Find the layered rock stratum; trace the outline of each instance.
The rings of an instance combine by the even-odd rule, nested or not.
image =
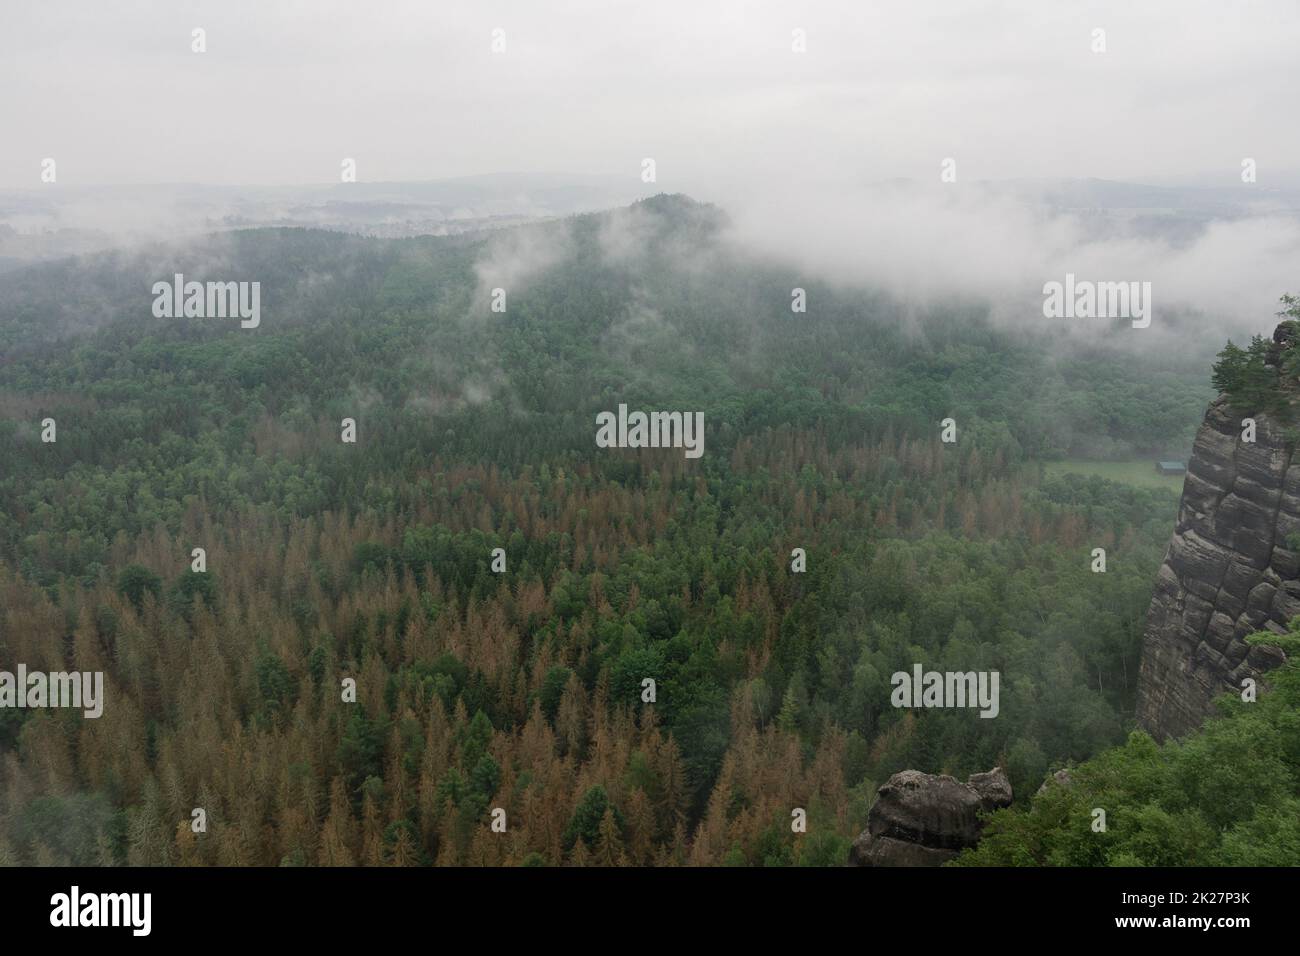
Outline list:
[[[1243,440],[1243,416],[1221,395],[1209,408],[1194,442],[1174,531],[1157,578],[1144,634],[1137,702],[1137,722],[1159,739],[1180,738],[1196,730],[1213,711],[1213,699],[1224,692],[1241,692],[1246,677],[1259,682],[1263,674],[1286,658],[1279,648],[1247,645],[1245,635],[1261,630],[1284,631],[1287,620],[1300,614],[1300,471],[1300,462],[1280,422],[1257,414],[1254,443]]]
[[[938,866],[954,858],[963,849],[974,846],[979,840],[983,826],[981,814],[1012,805],[1012,791],[1009,779],[1000,767],[987,772],[972,774],[965,784],[950,776],[929,774],[914,770],[905,770],[895,774],[878,790],[877,798],[868,815],[868,828],[854,841],[849,862],[859,866]]]

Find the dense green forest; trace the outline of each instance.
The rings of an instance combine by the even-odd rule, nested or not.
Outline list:
[[[1124,746],[1110,750],[1070,770],[1067,782],[1047,785],[1026,810],[1002,810],[991,816],[979,846],[966,852],[954,865],[1153,866],[1300,866],[1300,662],[1300,618],[1296,618],[1287,636],[1264,632],[1251,636],[1251,641],[1278,645],[1290,655],[1284,665],[1269,674],[1270,692],[1247,704],[1226,695],[1222,715],[1185,741],[1158,745],[1144,732],[1134,731]]]
[[[105,715],[0,709],[0,863],[833,865],[843,862],[879,784],[903,767],[960,775],[1005,765],[1023,803],[1051,770],[1124,743],[1131,728],[1141,625],[1177,506],[1176,494],[1073,475],[1045,477],[1044,461],[1185,453],[1211,392],[1204,363],[1059,344],[1049,330],[1006,329],[975,305],[940,303],[921,313],[880,293],[821,283],[733,245],[721,211],[667,195],[615,212],[466,237],[380,240],[305,230],[256,230],[21,269],[0,279],[0,667],[106,672]],[[242,330],[237,319],[154,319],[150,286],[173,275],[262,282],[261,326]],[[1001,714],[891,708],[890,674],[919,664],[941,670],[999,670]],[[705,453],[596,448],[595,415],[619,406],[704,412]],[[1024,862],[1013,825],[1003,824],[985,859]],[[1135,737],[1111,760],[1148,759]],[[793,807],[808,809],[807,833],[791,832]],[[793,288],[807,290],[808,312],[791,312]],[[342,419],[356,420],[356,444],[341,441]],[[192,832],[193,809],[205,809],[207,833]],[[944,418],[955,419],[957,441],[940,441]],[[1106,573],[1091,570],[1097,547],[1107,549]],[[192,571],[192,549],[206,550],[206,571]],[[493,808],[505,810],[506,832],[491,829]],[[57,441],[41,441],[44,420],[55,420]]]
[[[1220,715],[1185,740],[1159,744],[1141,730],[1133,731],[1124,745],[1101,753],[1041,787],[1029,805],[993,813],[978,847],[965,851],[954,866],[1300,866],[1300,630],[1300,618],[1294,618],[1286,635],[1265,631],[1248,636],[1247,643],[1279,646],[1288,656],[1282,666],[1268,674],[1269,692],[1249,702],[1226,693],[1219,701]],[[1267,413],[1286,423],[1293,443],[1295,390],[1300,364],[1300,297],[1282,295],[1281,322],[1271,341],[1256,335],[1245,350],[1228,341],[1213,368],[1212,383],[1243,414]]]

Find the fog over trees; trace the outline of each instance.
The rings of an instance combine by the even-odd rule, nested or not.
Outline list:
[[[19,866],[838,866],[849,862],[881,788],[904,769],[958,779],[1002,767],[1013,792],[955,866],[1300,865],[1295,662],[1272,670],[1257,700],[1228,698],[1196,734],[1158,742],[1135,721],[1152,593],[1199,502],[1206,409],[1221,393],[1244,437],[1221,440],[1226,489],[1260,483],[1251,421],[1293,429],[1300,291],[1300,135],[1292,121],[1295,8],[1104,3],[1057,10],[1018,0],[978,10],[869,5],[529,3],[295,7],[239,2],[194,7],[16,4],[0,34],[0,173],[0,864]],[[1293,585],[1281,479],[1271,514],[1240,519],[1288,554],[1256,561],[1243,609]],[[23,675],[102,675],[101,714],[29,696]],[[926,672],[998,695],[977,707],[919,693]],[[1295,632],[1273,621],[1236,637],[1294,657]]]

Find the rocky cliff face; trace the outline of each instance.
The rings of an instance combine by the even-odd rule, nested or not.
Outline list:
[[[978,842],[983,826],[979,814],[1012,805],[1012,791],[1008,777],[1000,767],[988,772],[973,774],[965,784],[950,776],[927,774],[913,769],[895,773],[879,791],[868,815],[868,827],[854,843],[850,855],[850,863],[861,866],[938,866],[954,858],[962,849],[973,846]]]
[[[1257,630],[1277,630],[1300,610],[1300,553],[1287,543],[1300,545],[1300,458],[1288,446],[1280,424],[1258,415],[1254,443],[1243,441],[1242,417],[1221,397],[1211,405],[1195,440],[1174,532],[1156,582],[1145,631],[1140,669],[1137,712],[1138,722],[1158,739],[1181,737],[1197,729],[1213,711],[1212,699],[1225,692],[1240,692],[1242,678],[1256,678],[1285,658],[1279,649],[1246,645],[1244,636]]]

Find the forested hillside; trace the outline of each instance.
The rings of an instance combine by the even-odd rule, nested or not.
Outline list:
[[[1029,809],[999,811],[991,817],[979,846],[960,857],[957,866],[1300,866],[1300,663],[1300,618],[1292,621],[1289,634],[1257,633],[1250,642],[1282,647],[1289,659],[1269,676],[1270,692],[1248,703],[1227,694],[1221,703],[1222,713],[1184,741],[1159,745],[1143,731],[1134,731],[1126,743],[1068,771],[1036,795]]]
[[[1139,633],[1178,499],[1173,493],[1069,475],[1046,479],[1042,463],[1060,457],[1140,456],[1187,446],[1210,393],[1204,369],[1111,351],[1063,350],[1050,330],[1000,329],[977,306],[940,304],[922,314],[879,293],[823,284],[732,243],[721,211],[667,195],[622,210],[476,236],[384,241],[302,230],[266,230],[30,267],[0,277],[0,666],[106,672],[105,714],[0,709],[0,863],[831,865],[843,862],[878,784],[905,766],[959,775],[1006,765],[1018,796],[1034,792],[1048,770],[1122,742],[1131,726]],[[890,675],[919,663],[941,670],[999,670],[1001,714],[891,708]],[[262,281],[261,326],[242,330],[237,319],[155,319],[150,285],[173,276]],[[595,415],[619,406],[704,412],[705,454],[595,447]],[[791,832],[791,810],[808,810],[807,833]],[[793,288],[807,290],[808,312],[791,312]],[[356,444],[340,441],[343,418],[356,420]],[[1107,549],[1106,573],[1091,570],[1093,548]],[[940,420],[952,417],[958,440],[940,441]],[[193,809],[206,810],[207,833],[192,832]],[[206,549],[206,572],[192,571],[192,549]],[[492,809],[505,810],[506,833],[490,829]],[[43,419],[57,422],[57,441],[41,441]],[[492,288],[505,289],[505,311],[491,310]]]

